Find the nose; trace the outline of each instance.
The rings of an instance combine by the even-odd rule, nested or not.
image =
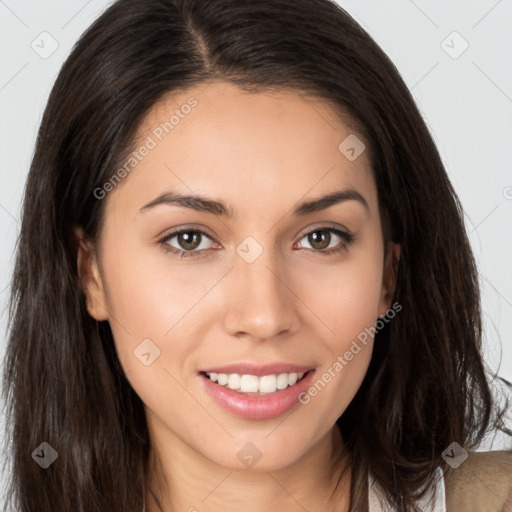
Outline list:
[[[230,273],[228,296],[224,318],[225,329],[231,336],[244,337],[261,341],[292,334],[298,330],[300,325],[300,319],[297,306],[300,301],[293,292],[293,284],[290,272],[286,272],[282,265],[278,265],[274,253],[270,250],[265,249],[255,261],[249,262],[237,254],[234,257],[234,268]]]

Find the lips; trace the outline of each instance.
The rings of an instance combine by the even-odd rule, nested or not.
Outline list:
[[[275,418],[289,411],[298,405],[298,398],[311,384],[315,371],[311,366],[300,365],[285,363],[274,363],[262,365],[257,365],[249,363],[241,363],[208,368],[199,372],[206,394],[225,410],[236,416],[244,419],[259,420]],[[211,374],[250,376],[260,382],[268,376],[272,376],[286,374],[290,375],[303,373],[303,377],[299,380],[292,379],[285,388],[265,393],[255,392],[243,392],[239,389],[231,389],[227,386],[219,384],[210,378]]]

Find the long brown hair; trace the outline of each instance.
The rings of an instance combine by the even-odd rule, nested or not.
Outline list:
[[[502,426],[500,414],[495,417],[489,377],[481,355],[482,325],[477,271],[463,223],[462,210],[429,131],[397,69],[369,35],[339,6],[327,0],[118,0],[81,37],[59,73],[44,114],[26,186],[9,311],[9,336],[3,384],[9,415],[8,453],[12,459],[11,479],[5,507],[22,512],[141,512],[144,475],[148,465],[149,439],[142,402],[127,381],[118,360],[108,322],[97,322],[88,314],[77,276],[76,249],[70,228],[78,224],[93,241],[100,233],[105,201],[98,200],[94,191],[109,179],[132,148],[137,129],[150,108],[166,94],[219,78],[254,92],[280,87],[321,98],[353,120],[369,148],[386,238],[402,244],[395,299],[404,310],[377,334],[370,368],[357,395],[337,423],[352,457],[351,511],[366,511],[367,474],[370,470],[396,509],[409,512],[419,489],[431,481],[443,451],[454,441],[469,450],[478,446],[492,424]],[[30,455],[44,441],[58,453],[58,461],[44,471]]]

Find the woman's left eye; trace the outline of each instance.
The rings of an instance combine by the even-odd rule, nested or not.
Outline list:
[[[203,231],[195,229],[183,229],[170,233],[158,242],[166,252],[170,252],[179,257],[199,257],[201,252],[212,247],[206,241],[213,242],[212,238]],[[324,255],[344,251],[354,240],[354,235],[333,227],[326,228],[317,228],[304,235],[301,240],[306,239],[311,249]],[[176,245],[170,242],[174,240]],[[303,248],[301,243],[299,248]]]
[[[346,250],[349,245],[354,242],[354,235],[336,228],[329,227],[327,228],[317,228],[304,235],[301,240],[306,239],[314,251],[324,254],[330,254]],[[340,238],[342,243],[340,244]]]

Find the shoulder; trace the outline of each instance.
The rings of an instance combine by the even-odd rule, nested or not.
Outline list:
[[[512,512],[512,451],[492,451],[488,452],[468,452],[468,458],[457,468],[448,470],[445,475],[446,505],[447,512]]]

